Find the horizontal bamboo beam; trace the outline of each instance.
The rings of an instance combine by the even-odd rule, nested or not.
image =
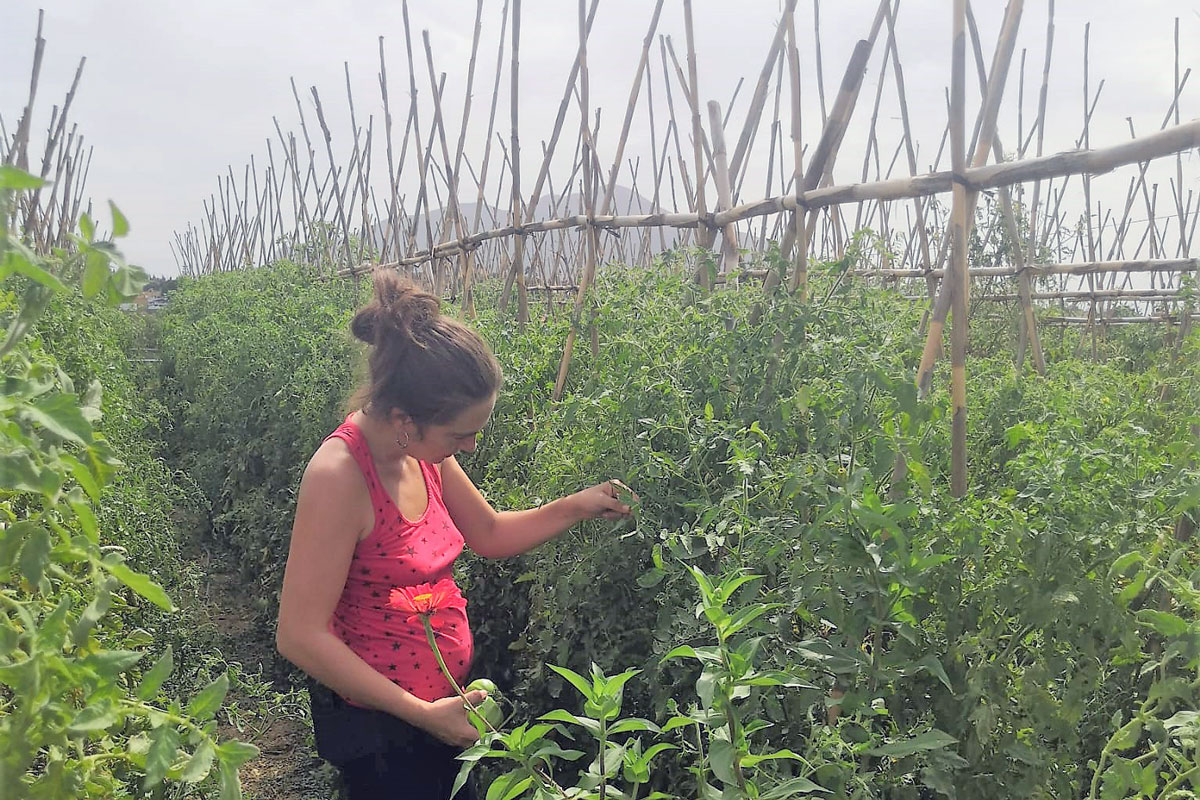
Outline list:
[[[1039,321],[1044,324],[1061,325],[1083,324],[1106,325],[1121,325],[1155,323],[1179,323],[1184,318],[1179,315],[1158,315],[1154,316],[1122,317],[1116,318],[1058,317],[1043,318]],[[1200,314],[1195,314],[1185,317],[1191,321],[1200,321]]]
[[[1036,276],[1061,275],[1077,275],[1111,273],[1170,272],[1188,273],[1200,270],[1200,259],[1194,258],[1178,259],[1153,259],[1040,264],[1031,264],[1025,269]],[[850,271],[851,275],[861,277],[896,278],[944,278],[944,270],[896,269],[860,269]],[[972,268],[969,273],[973,277],[1017,277],[1021,271],[1013,266]]]
[[[1093,300],[1097,301],[1134,300],[1141,302],[1186,302],[1194,297],[1189,294],[1166,292],[1161,289],[1141,290],[1101,290],[1092,291],[1032,292],[1030,296],[1032,300]],[[1016,293],[1002,293],[1000,294],[982,294],[973,299],[985,301],[1001,302],[1016,301],[1020,299],[1020,295]],[[905,295],[906,299],[922,301],[928,301],[928,295]]]
[[[1100,174],[1124,165],[1151,160],[1200,146],[1200,118],[1163,131],[1103,149],[1069,151],[1048,156],[966,169],[957,179],[949,170],[907,178],[821,188],[759,200],[716,213],[661,213],[637,215],[577,215],[493,229],[446,242],[397,261],[375,265],[361,265],[340,270],[336,274],[346,276],[360,274],[374,268],[392,268],[414,265],[474,248],[489,240],[519,235],[588,227],[607,229],[646,227],[706,228],[712,230],[749,218],[872,200],[904,200],[947,192],[957,182],[976,192],[1031,180],[1045,179],[1083,173]]]

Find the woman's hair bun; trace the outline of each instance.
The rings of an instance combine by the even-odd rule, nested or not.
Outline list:
[[[404,343],[422,345],[440,314],[440,302],[435,296],[422,290],[392,270],[377,270],[374,275],[374,299],[356,314],[351,323],[351,331],[355,337],[369,344],[377,346],[387,341],[396,341],[396,336]]]

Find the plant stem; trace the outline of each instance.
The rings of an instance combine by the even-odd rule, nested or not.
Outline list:
[[[427,640],[444,676],[464,703],[484,724],[492,733],[500,735],[500,733],[467,698],[466,694],[451,674],[437,645],[429,614],[419,614],[425,630]],[[555,792],[562,797],[567,798],[566,791],[552,779],[535,766],[525,757],[518,753],[517,760],[534,776],[541,782],[544,789]]]
[[[739,718],[733,705],[732,690],[732,666],[729,658],[728,645],[724,636],[718,628],[718,641],[724,667],[730,684],[720,683],[722,704],[730,730],[730,737],[735,749],[733,764],[734,774],[743,797],[750,798],[741,764],[741,750],[746,745]]]
[[[599,716],[600,731],[599,742],[599,769],[600,775],[599,796],[601,800],[607,799],[607,772],[605,764],[606,756],[607,724],[607,716],[602,712]]]

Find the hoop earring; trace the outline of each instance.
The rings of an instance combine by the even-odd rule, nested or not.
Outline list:
[[[403,433],[404,435],[403,442],[399,437],[396,439],[396,443],[401,449],[405,449],[409,446],[411,437],[408,431],[404,429]]]

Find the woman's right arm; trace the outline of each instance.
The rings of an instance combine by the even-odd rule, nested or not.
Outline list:
[[[443,741],[464,747],[477,740],[477,732],[468,720],[460,698],[452,697],[429,703],[400,688],[365,662],[328,628],[342,591],[362,526],[353,523],[359,496],[367,491],[356,471],[345,468],[349,453],[335,449],[332,442],[322,447],[309,463],[301,483],[280,602],[276,641],[278,652],[317,681],[360,705],[380,710],[425,729]],[[477,703],[485,694],[471,700]]]

